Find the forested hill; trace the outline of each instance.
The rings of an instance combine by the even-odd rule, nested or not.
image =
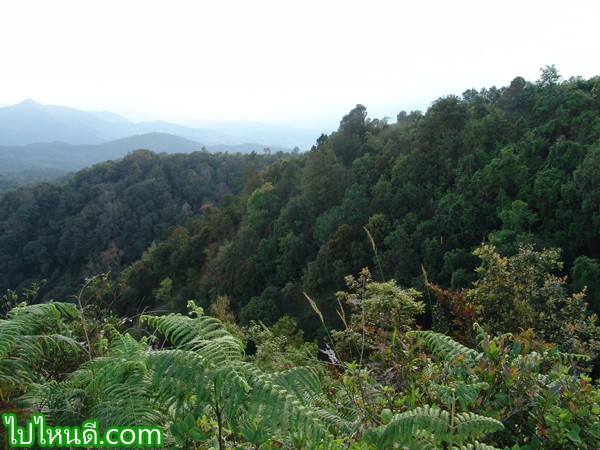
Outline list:
[[[141,257],[142,253],[170,227],[185,223],[189,218],[199,216],[201,210],[211,204],[239,193],[248,175],[275,160],[277,156],[264,156],[258,159],[255,154],[214,154],[204,151],[187,154],[157,154],[144,149],[131,153],[123,159],[99,164],[79,172],[62,184],[44,183],[32,187],[9,191],[0,197],[0,290],[30,287],[32,283],[43,283],[42,291],[47,298],[63,298],[72,294],[86,277],[106,272],[116,275],[126,266]]]
[[[335,317],[335,292],[344,288],[344,277],[368,266],[377,279],[396,279],[400,285],[422,287],[424,268],[430,281],[456,290],[474,281],[479,260],[472,251],[483,242],[493,243],[501,254],[514,255],[520,245],[531,244],[536,248],[559,247],[572,290],[588,285],[587,300],[600,312],[600,78],[562,80],[552,66],[535,83],[516,77],[508,87],[466,91],[463,95],[438,98],[426,112],[399,113],[396,122],[370,118],[361,104],[344,116],[336,133],[320,136],[311,151],[304,154],[233,156],[198,153],[187,156],[135,152],[120,162],[106,163],[81,172],[62,186],[44,185],[7,193],[0,200],[0,268],[2,289],[26,287],[33,281],[48,280],[42,292],[56,297],[69,292],[85,277],[108,271],[120,282],[118,312],[132,314],[145,307],[182,310],[190,297],[207,307],[221,296],[229,297],[240,324],[259,319],[268,325],[285,313],[294,316],[309,330],[312,321],[303,292],[309,293],[325,314]]]

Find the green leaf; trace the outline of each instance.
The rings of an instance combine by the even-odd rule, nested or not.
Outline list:
[[[516,341],[513,345],[511,352],[511,354],[515,356],[519,354],[522,346],[520,341]]]
[[[573,429],[568,432],[566,436],[573,442],[577,444],[581,444],[583,442],[582,441],[577,431]]]
[[[390,409],[386,408],[381,411],[380,416],[381,419],[384,424],[388,424],[392,419],[393,418],[393,414]]]
[[[196,424],[196,421],[193,415],[191,414],[187,414],[184,420],[189,429],[195,428]]]

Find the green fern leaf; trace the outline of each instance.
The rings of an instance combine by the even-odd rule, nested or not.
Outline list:
[[[39,363],[51,357],[57,351],[78,349],[78,345],[73,339],[52,331],[60,331],[63,318],[76,318],[77,312],[74,305],[65,303],[47,303],[43,304],[16,307],[8,312],[6,319],[0,320],[0,391],[6,400],[11,394],[21,391],[39,375],[34,368]]]
[[[491,418],[471,413],[462,413],[456,415],[454,421],[454,428],[450,430],[455,437],[455,441],[459,443],[464,443],[468,440],[476,439],[480,436],[487,433],[498,431],[504,428],[503,424],[499,421]]]
[[[420,434],[421,438],[425,432],[429,439],[434,438],[430,445],[436,445],[442,440],[438,437],[448,435],[450,421],[448,412],[434,406],[425,405],[397,415],[386,425],[368,431],[366,437],[368,441],[376,443],[378,449],[383,449],[392,448],[395,443],[408,444],[413,444]]]
[[[179,349],[192,350],[202,354],[209,361],[215,365],[221,365],[233,360],[241,360],[245,354],[242,343],[228,332],[219,320],[206,316],[200,316],[196,318],[187,317],[180,314],[170,314],[166,316],[142,316],[141,320],[147,323],[161,333],[174,345]]]
[[[463,356],[468,360],[475,361],[481,357],[480,353],[461,344],[455,341],[450,337],[444,334],[429,330],[423,331],[412,331],[406,334],[419,337],[423,340],[431,351],[435,354],[449,360],[453,358]]]
[[[273,382],[268,375],[262,373],[254,367],[249,367],[252,389],[248,402],[248,414],[252,417],[257,417],[264,426],[272,431],[280,430],[282,431],[293,430],[305,441],[325,447],[331,444],[333,438],[322,420],[313,409],[302,404],[298,398],[283,387]]]
[[[500,448],[490,445],[477,442],[473,443],[471,443],[459,446],[460,447],[454,447],[462,450],[501,450]]]
[[[458,400],[463,408],[465,408],[475,403],[481,390],[488,388],[488,384],[483,382],[475,383],[469,383],[461,381],[453,381],[446,385],[441,385],[433,382],[431,385],[432,390],[437,393],[438,396],[449,409],[455,401]]]
[[[436,406],[425,405],[397,415],[386,425],[367,431],[365,438],[370,442],[376,443],[378,449],[384,449],[393,448],[394,444],[414,446],[416,442],[420,445],[438,448],[444,444],[456,442],[460,444],[467,444],[468,440],[475,441],[483,434],[497,431],[503,428],[502,423],[493,419],[471,413],[456,414],[453,418],[450,412],[443,410]]]

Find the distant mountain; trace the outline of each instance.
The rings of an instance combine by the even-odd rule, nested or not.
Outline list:
[[[23,146],[6,146],[0,147],[0,173],[16,173],[44,169],[60,170],[64,173],[77,170],[103,161],[121,158],[133,150],[144,149],[160,152],[176,153],[197,151],[202,149],[202,144],[177,136],[161,133],[149,133],[128,137],[95,145],[88,144],[80,145],[66,144],[62,142],[44,143],[36,143]]]
[[[308,130],[297,127],[254,123],[226,123],[212,122],[196,127],[187,126],[160,121],[134,123],[112,112],[98,111],[87,112],[68,107],[43,105],[29,99],[15,105],[0,107],[0,146],[18,146],[38,143],[59,142],[74,145],[96,145],[132,136],[153,133],[160,133],[178,136],[209,146],[216,145],[235,146],[254,142],[263,147],[279,147],[292,148],[297,146],[303,150],[308,150],[316,140],[320,133],[315,130]]]
[[[151,150],[155,152],[178,153],[187,153],[202,150],[203,144],[178,136],[165,133],[152,132],[139,135],[130,136],[96,146],[96,153],[99,158],[105,158],[102,160],[121,158],[131,151],[139,149],[144,149]]]
[[[32,100],[26,100],[16,105],[0,108],[0,145],[24,145],[39,142],[52,142],[59,141],[71,144],[98,144],[115,138],[118,133],[123,133],[127,136],[127,131],[116,128],[122,125],[109,122],[93,114],[83,112],[75,109],[58,106],[44,106]]]
[[[114,113],[107,111],[89,111],[88,113],[92,114],[101,119],[109,122],[122,123],[131,123],[131,121],[130,120],[123,117]]]

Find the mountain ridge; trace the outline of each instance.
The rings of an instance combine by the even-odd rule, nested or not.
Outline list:
[[[0,146],[27,145],[37,143],[62,142],[73,145],[88,144],[100,144],[131,136],[152,133],[165,133],[179,136],[191,140],[199,142],[203,145],[237,145],[255,142],[264,146],[275,146],[287,148],[299,147],[305,150],[309,150],[320,133],[319,131],[290,126],[253,123],[208,122],[209,126],[189,126],[158,120],[137,123],[109,111],[85,111],[65,106],[43,105],[30,98],[14,105],[0,107]]]
[[[253,151],[260,152],[265,148],[261,144],[251,143],[232,145],[217,144],[207,149],[202,143],[171,134],[154,132],[130,136],[100,144],[69,144],[61,142],[36,143],[20,146],[0,146],[0,174],[11,175],[28,174],[29,179],[32,173],[38,172],[47,180],[49,172],[53,178],[105,161],[123,158],[129,153],[136,150],[144,149],[159,153],[187,153],[204,150],[214,152],[249,153]],[[272,147],[272,151],[290,151],[282,147]]]
[[[148,133],[146,134],[130,136],[100,144],[70,144],[58,141],[45,143],[36,143],[20,146],[0,146],[0,173],[11,173],[39,169],[61,169],[66,172],[77,170],[104,161],[123,157],[131,151],[143,148],[159,152],[189,152],[202,149],[202,144],[183,138],[163,133]]]

